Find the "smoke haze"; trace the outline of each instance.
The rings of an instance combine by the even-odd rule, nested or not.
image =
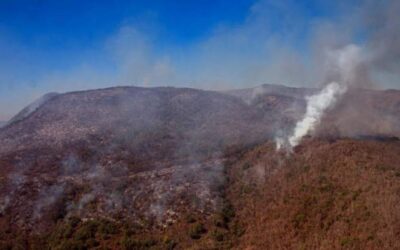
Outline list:
[[[328,52],[340,49],[349,44],[354,44],[363,49],[363,62],[353,72],[358,71],[352,80],[352,87],[398,88],[400,49],[399,45],[400,3],[394,0],[384,1],[340,1],[335,5],[316,0],[314,4],[326,13],[305,18],[305,13],[310,12],[295,1],[259,0],[252,5],[243,21],[235,24],[222,23],[214,27],[210,33],[183,46],[177,45],[160,46],[165,34],[154,29],[142,22],[125,22],[112,34],[98,44],[75,55],[74,59],[77,63],[61,68],[50,67],[38,58],[49,56],[50,52],[43,54],[27,49],[24,44],[6,33],[0,31],[0,51],[5,52],[0,62],[0,106],[8,109],[0,109],[0,120],[8,119],[24,106],[48,92],[59,92],[122,85],[134,85],[149,86],[168,85],[212,89],[222,89],[255,86],[265,83],[282,84],[294,86],[320,87],[338,78],[326,64]]]

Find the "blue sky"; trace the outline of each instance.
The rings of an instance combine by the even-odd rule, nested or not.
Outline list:
[[[102,48],[109,37],[116,33],[122,26],[133,26],[150,36],[156,33],[160,38],[155,45],[157,50],[167,49],[171,46],[186,46],[207,36],[220,23],[233,24],[243,22],[253,1],[237,0],[233,6],[229,1],[212,0],[194,1],[65,1],[51,0],[46,1],[34,0],[1,0],[0,5],[0,30],[3,42],[8,43],[12,47],[28,51],[22,55],[28,62],[32,61],[36,65],[31,65],[34,70],[62,70],[77,64],[83,57],[82,53],[87,54],[93,53]]]
[[[311,85],[318,80],[318,75],[312,70],[315,51],[319,43],[339,44],[357,41],[362,43],[365,30],[359,27],[355,15],[361,1],[334,1],[312,0],[305,1],[251,0],[200,0],[196,1],[182,0],[124,1],[108,0],[89,1],[37,0],[1,0],[0,5],[0,120],[7,119],[30,102],[47,92],[61,92],[121,85],[157,86],[162,85],[183,86],[212,89],[255,86],[264,83],[278,83],[297,86]]]

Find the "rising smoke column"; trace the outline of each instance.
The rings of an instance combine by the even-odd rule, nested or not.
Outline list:
[[[333,82],[329,84],[317,94],[307,98],[307,108],[306,113],[302,120],[298,121],[296,125],[293,134],[287,139],[291,147],[298,145],[300,141],[309,131],[314,129],[318,125],[325,110],[335,104],[339,96],[343,94],[347,90],[346,86],[340,86],[337,82]]]
[[[282,148],[291,150],[291,149],[299,144],[304,136],[313,131],[320,122],[326,110],[327,110],[335,105],[340,97],[346,92],[349,87],[357,81],[359,69],[362,68],[363,62],[361,55],[361,48],[355,45],[351,44],[340,49],[327,52],[327,78],[336,79],[328,84],[318,93],[312,96],[306,97],[307,104],[306,108],[306,112],[302,118],[296,124],[293,131],[288,136],[276,138],[276,146],[278,150]]]

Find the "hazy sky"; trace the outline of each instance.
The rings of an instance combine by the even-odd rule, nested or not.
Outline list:
[[[155,86],[166,85],[214,89],[246,87],[269,83],[283,84],[295,86],[317,86],[320,79],[318,63],[321,48],[349,43],[367,44],[371,36],[387,24],[374,21],[383,12],[372,14],[371,22],[363,20],[372,1],[334,1],[312,0],[307,1],[263,0],[252,1],[248,0],[200,0],[196,1],[184,0],[93,1],[69,0],[0,0],[0,120],[8,119],[26,105],[47,92],[61,92],[121,85]],[[398,78],[397,63],[393,64],[398,58],[394,56],[389,69],[377,72],[375,78],[383,88],[397,88]],[[383,4],[393,2],[382,0]],[[390,23],[399,19],[393,18]]]

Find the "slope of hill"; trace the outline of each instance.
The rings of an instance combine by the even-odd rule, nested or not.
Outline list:
[[[337,106],[327,112],[323,118],[322,124],[315,133],[317,136],[334,137],[345,137],[382,136],[400,136],[400,91],[396,90],[385,90],[385,91],[361,89],[350,89],[341,99]],[[293,125],[293,121],[297,120],[304,114],[305,110],[306,101],[304,97],[309,96],[315,93],[318,89],[296,88],[267,84],[252,88],[226,91],[225,93],[238,97],[253,106],[262,107],[265,112],[272,110],[279,111],[285,119],[280,121],[280,125],[290,129]]]
[[[262,114],[242,103],[239,99],[217,93],[190,89],[158,88],[150,89],[129,87],[71,93],[53,97],[24,119],[19,114],[12,120],[11,125],[1,130],[0,137],[3,143],[0,153],[5,153],[10,147],[13,151],[17,147],[24,149],[46,145],[59,146],[60,142],[65,143],[100,135],[109,139],[133,142],[139,144],[146,140],[145,136],[150,136],[153,140],[160,136],[158,142],[173,143],[177,140],[193,144],[198,142],[197,137],[201,137],[209,141],[204,143],[218,144],[222,138],[229,140],[237,140],[240,132],[257,130],[252,124],[258,125],[264,118]],[[202,145],[181,145],[184,151],[185,146],[193,147]],[[35,141],[34,146],[29,142]]]
[[[228,196],[236,211],[236,220],[243,223],[245,232],[238,242],[237,249],[398,249],[400,228],[398,205],[400,205],[400,166],[400,141],[387,142],[368,140],[341,139],[334,141],[308,139],[290,155],[275,152],[274,145],[267,144],[252,148],[230,167],[230,182]]]
[[[251,88],[240,89],[228,90],[223,92],[240,98],[247,103],[251,103],[256,98],[260,96],[271,95],[277,95],[296,98],[302,99],[306,96],[315,93],[317,89],[289,87],[281,85],[264,84],[259,86]]]
[[[319,134],[343,137],[352,137],[354,138],[373,135],[378,136],[400,136],[400,91],[396,90],[376,91],[355,89],[348,92],[334,109],[333,109],[325,116],[323,126],[320,125]]]
[[[121,87],[100,90],[77,92],[52,96],[30,113],[19,117],[0,130],[0,160],[1,166],[0,177],[2,181],[0,188],[0,220],[3,224],[11,226],[10,230],[18,235],[17,230],[44,232],[54,227],[57,221],[75,216],[85,219],[95,218],[122,219],[126,221],[145,222],[159,226],[166,225],[189,210],[196,214],[208,214],[219,206],[218,186],[223,182],[223,150],[227,147],[249,144],[266,139],[272,135],[272,128],[267,126],[273,119],[273,113],[266,115],[260,110],[254,109],[235,97],[215,92],[190,89]]]
[[[9,124],[16,122],[25,118],[28,117],[28,116],[39,108],[49,100],[54,97],[58,95],[57,93],[48,93],[33,102],[23,109],[16,115],[10,119]]]
[[[289,132],[305,111],[307,95],[314,93],[316,89],[289,88],[281,86],[264,85],[258,88],[220,92],[165,87],[155,88],[121,87],[52,95],[33,109],[28,107],[0,131],[0,246],[18,245],[22,248],[78,249],[82,248],[141,249],[145,248],[164,249],[229,249],[235,246],[239,249],[287,248],[325,248],[329,246],[354,248],[382,246],[388,249],[395,246],[396,222],[387,217],[395,218],[397,163],[399,128],[400,92],[360,90],[349,92],[336,107],[328,111],[318,129],[290,156],[275,152],[273,141],[276,135]],[[359,218],[366,211],[374,216]]]

